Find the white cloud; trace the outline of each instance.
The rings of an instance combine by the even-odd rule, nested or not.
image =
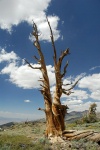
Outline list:
[[[85,73],[79,82],[78,85],[78,90],[77,87],[71,91],[75,92],[73,93],[72,94],[68,96],[64,95],[62,95],[62,99],[63,98],[67,97],[65,98],[67,99],[62,101],[63,104],[67,104],[69,107],[70,108],[69,111],[82,111],[88,109],[91,103],[92,103],[91,98],[94,99],[94,100],[97,105],[97,110],[100,111],[100,101],[99,103],[100,97],[100,74],[96,74],[90,75],[84,77],[84,75],[86,75]],[[71,78],[68,79],[65,79],[64,82],[65,84],[70,83],[71,81],[76,81],[77,76],[76,78],[75,76],[75,80],[73,77],[69,77]],[[87,100],[87,102],[86,102],[83,100]],[[98,101],[98,102],[96,101],[97,99]],[[69,80],[70,79],[70,82],[69,81]],[[83,89],[84,87],[84,91]],[[89,89],[89,93],[88,91]]]
[[[75,85],[73,84],[82,78],[86,75],[86,73],[82,73],[76,76],[77,77],[72,76],[66,77],[68,78],[63,79],[63,84],[65,85],[66,84],[70,84],[66,86],[62,86],[66,89],[70,89],[69,88],[73,86],[71,85]]]
[[[80,88],[84,88],[89,90],[90,92],[90,98],[91,98],[95,100],[100,100],[100,73],[96,74],[89,75],[85,77],[80,80],[78,85]]]
[[[11,32],[12,28],[12,26],[16,25],[16,26],[20,23],[25,21],[29,24],[32,25],[32,19],[38,26],[39,32],[42,33],[40,39],[43,40],[50,40],[50,36],[49,30],[46,19],[47,14],[46,13],[49,6],[50,6],[51,0],[43,0],[43,2],[40,0],[32,0],[26,1],[28,0],[18,0],[16,1],[12,0],[6,1],[8,0],[0,0],[0,27],[1,29],[5,29]],[[50,22],[55,38],[55,40],[59,38],[59,31],[57,29],[59,18],[56,16],[48,16],[48,18]]]
[[[69,111],[81,111],[88,110],[91,103],[90,101],[88,102],[87,102],[83,104],[84,103],[77,104],[77,103],[73,105],[71,103],[69,106]]]
[[[74,93],[70,94],[72,95],[66,96],[67,95],[62,95],[62,98],[66,98],[66,100],[62,100],[62,104],[67,105],[69,106],[67,107],[71,108],[68,110],[72,111],[76,110],[74,111],[81,111],[77,109],[77,107],[81,107],[79,109],[81,108],[82,110],[86,110],[82,108],[82,105],[84,105],[84,100],[88,99],[89,96],[87,92],[82,90],[73,90]]]
[[[41,71],[37,69],[31,69],[30,66],[29,68],[27,64],[23,64],[23,59],[22,61],[22,65],[20,65],[19,67],[18,62],[22,60],[19,59],[19,56],[17,61],[16,59],[18,58],[15,57],[14,56],[12,61],[10,58],[11,61],[2,69],[0,73],[3,75],[4,74],[10,75],[9,76],[8,80],[17,86],[22,88],[25,89],[40,88],[40,82],[38,81],[42,76]],[[48,73],[49,78],[50,76],[50,83],[52,86],[55,82],[54,68],[50,65],[48,65],[47,67]],[[30,64],[34,66],[32,67],[40,66],[37,64]],[[6,55],[8,54],[5,50]],[[2,58],[3,53],[1,56]],[[10,53],[9,54],[10,56]]]
[[[97,91],[92,92],[90,96],[91,98],[96,100],[100,100],[100,90],[95,90]]]
[[[14,61],[19,59],[19,57],[14,53],[16,52],[12,51],[9,53],[8,53],[3,49],[1,49],[0,52],[0,63],[5,61],[9,62]]]
[[[78,105],[83,103],[82,100],[72,99],[74,100],[70,100],[62,101],[62,103],[69,106],[72,105],[77,105],[78,103]]]
[[[40,82],[38,81],[42,75],[40,70],[36,69],[31,69],[28,65],[23,63],[23,59],[22,61],[14,52],[10,52],[8,53],[3,49],[1,53],[0,54],[0,62],[7,62],[7,65],[1,70],[1,74],[7,74],[8,76],[8,80],[17,86],[22,88],[25,89],[29,89],[40,88]],[[71,91],[75,92],[68,96],[64,95],[62,95],[62,98],[66,98],[66,100],[62,102],[65,104],[68,104],[72,111],[73,110],[77,110],[77,111],[81,110],[81,111],[86,109],[89,105],[92,102],[85,103],[84,100],[91,101],[90,97],[91,98],[95,100],[100,100],[100,74],[96,74],[90,75],[84,77],[83,78],[84,74],[82,74],[75,77],[71,77],[71,76],[65,79],[64,80],[64,84],[65,84],[75,81],[81,77],[82,77],[78,84],[78,87],[77,87]],[[54,67],[50,65],[48,65],[47,68],[49,79],[50,79],[51,91],[53,93],[55,86],[54,88],[55,80]],[[30,64],[33,65],[35,67],[39,64]],[[98,108],[100,108],[100,104],[98,101]],[[90,92],[89,93],[87,92],[87,88]],[[26,100],[26,102],[29,102],[29,100]],[[83,90],[83,88],[86,89],[86,90]],[[67,86],[64,88],[68,88]],[[19,63],[20,62],[22,63]],[[20,64],[22,65],[19,65]]]
[[[86,76],[80,80],[78,86],[81,88],[87,88],[91,91],[95,91],[100,89],[100,73],[96,74]]]
[[[65,101],[67,102],[65,104],[64,102],[62,103],[66,105],[67,104],[69,108],[68,112],[75,111],[82,111],[89,110],[90,105],[94,102],[89,101],[85,103],[81,103],[79,100],[77,103],[77,100],[75,104],[73,101],[73,103]],[[97,105],[97,111],[100,112],[100,102],[95,102]]]
[[[24,100],[25,103],[30,103],[32,101],[28,100]]]
[[[89,96],[87,92],[83,90],[73,90],[71,91],[75,93],[71,93],[71,95],[67,96],[66,95],[62,95],[62,97],[67,97],[69,99],[73,99],[74,98],[78,100],[81,100],[88,99]]]

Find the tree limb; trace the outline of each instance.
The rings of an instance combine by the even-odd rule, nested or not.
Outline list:
[[[64,68],[64,71],[61,75],[62,78],[65,76],[67,67],[68,67],[68,60]]]
[[[41,67],[33,67],[25,58],[25,61],[28,65],[30,67],[33,69],[41,69]]]
[[[37,61],[39,61],[39,59],[35,56],[32,57]]]
[[[68,91],[74,88],[79,81],[81,79],[78,79],[72,86],[71,88],[65,90]]]
[[[65,56],[69,54],[69,48],[68,48],[60,54],[62,55],[60,56],[57,64],[59,65],[59,68],[61,68],[62,60],[63,60]]]
[[[51,36],[51,40],[54,52],[54,58],[53,56],[54,60],[54,63],[57,64],[57,58],[56,49],[54,41],[54,38],[51,26],[49,20],[48,22],[48,18],[45,19],[47,19],[47,23],[48,23],[51,35],[50,38]]]
[[[68,84],[61,84],[64,86],[71,85],[72,83]]]
[[[65,95],[70,95],[71,93],[75,93],[70,91],[68,92],[66,92],[65,88],[64,90],[63,88],[62,91]]]
[[[37,109],[45,112],[47,110],[40,108]]]

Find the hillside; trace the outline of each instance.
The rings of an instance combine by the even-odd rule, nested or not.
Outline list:
[[[17,123],[13,122],[10,122],[6,124],[1,125],[0,128],[0,149],[13,150],[53,150],[63,150],[61,149],[70,150],[78,150],[76,149],[85,150],[91,149],[96,150],[100,150],[99,148],[100,143],[94,142],[87,139],[74,140],[68,141],[70,140],[64,140],[64,142],[55,142],[52,144],[45,136],[45,132],[46,124],[45,119],[40,119],[40,120],[24,122]],[[81,118],[86,111],[82,112],[76,112],[74,111],[66,115],[66,131],[75,131],[73,130],[80,131],[85,131],[89,130],[91,131],[95,131],[95,133],[99,133],[100,135],[100,122],[92,123],[77,124],[73,121],[76,120],[74,119]],[[100,113],[97,114],[100,115]]]
[[[73,111],[67,114],[65,118],[65,122],[70,123],[71,123],[77,120],[78,119],[82,118],[85,114],[87,114],[88,111],[86,110],[84,111],[78,111],[80,112]],[[24,120],[17,118],[8,118],[0,117],[0,126],[4,124],[6,125],[6,124],[10,122],[15,122],[13,123],[17,122],[21,122],[26,120],[22,119]],[[100,114],[98,111],[97,116],[99,118],[100,118]],[[38,119],[41,121],[45,121],[44,117],[43,119]],[[37,120],[36,119],[36,121],[37,121]]]
[[[6,124],[6,129],[4,124],[4,130],[2,130],[0,132],[0,149],[13,150],[50,150],[63,150],[61,149],[69,150],[73,150],[77,149],[84,150],[89,150],[87,149],[99,150],[99,143],[96,143],[85,139],[77,140],[79,141],[71,140],[73,141],[65,140],[64,144],[62,141],[61,143],[59,142],[53,144],[44,136],[46,124],[45,123],[43,120],[39,120],[37,121],[33,121],[27,122]],[[66,124],[66,129],[69,130],[92,130],[90,129],[97,131],[95,132],[100,132],[100,122],[96,122],[98,123],[86,124],[78,125],[74,123],[68,124]],[[3,129],[3,125],[2,128]]]
[[[79,112],[73,111],[67,114],[65,120],[68,124],[69,123],[76,121],[76,120],[81,118],[86,114],[87,114],[88,111],[86,109],[85,111]]]

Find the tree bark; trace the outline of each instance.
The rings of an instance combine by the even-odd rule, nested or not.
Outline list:
[[[41,73],[42,73],[42,77],[39,81],[43,83],[39,85],[41,86],[41,88],[40,90],[44,98],[44,101],[45,109],[38,108],[40,109],[38,110],[42,110],[45,112],[46,118],[46,136],[55,136],[62,135],[63,131],[65,130],[64,119],[67,112],[68,107],[64,105],[61,104],[61,100],[60,99],[63,93],[67,95],[71,94],[71,90],[76,84],[76,83],[72,85],[72,86],[70,89],[66,90],[62,88],[63,84],[63,82],[62,80],[66,73],[66,69],[68,65],[68,62],[65,64],[63,73],[61,73],[61,67],[63,58],[69,54],[69,49],[67,49],[61,53],[61,55],[57,61],[57,57],[56,50],[54,40],[53,33],[49,22],[47,18],[47,22],[49,26],[51,35],[51,40],[54,52],[54,58],[53,56],[54,61],[55,77],[56,82],[54,94],[54,95],[53,99],[50,92],[50,85],[47,70],[45,61],[44,56],[42,52],[41,47],[39,41],[39,37],[37,27],[35,23],[33,23],[33,30],[32,34],[34,37],[35,38],[34,45],[36,47],[40,58],[38,59],[35,55],[34,57],[40,65],[39,67],[33,67],[26,59],[26,63],[28,63],[29,67],[31,67],[33,69],[40,69]]]

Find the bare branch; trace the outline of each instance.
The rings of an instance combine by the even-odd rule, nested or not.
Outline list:
[[[40,108],[37,109],[45,112],[47,110]]]
[[[73,93],[75,92],[68,91],[67,93],[65,89],[62,89],[62,92],[66,95],[71,95],[69,94]]]
[[[33,69],[41,69],[41,67],[33,67],[25,58],[25,61],[28,65],[30,67]]]
[[[45,88],[45,85],[40,84],[41,87],[44,88]]]
[[[68,60],[66,64],[66,66],[65,64],[63,75],[62,73],[61,77],[64,77],[66,73],[66,70],[68,66]]]
[[[34,59],[38,61],[40,60],[35,56],[33,56]]]
[[[39,79],[41,80],[37,80],[43,82],[45,81],[43,79]]]
[[[62,60],[63,60],[65,56],[69,54],[69,48],[68,48],[64,51],[62,51],[61,55],[58,61],[59,68],[61,68]]]
[[[50,38],[51,36],[51,40],[54,52],[54,58],[53,56],[54,60],[54,63],[57,64],[57,58],[56,49],[54,41],[54,38],[51,26],[49,20],[48,22],[48,17],[47,20],[49,27],[51,35]]]
[[[68,84],[61,84],[64,86],[71,85],[72,83]]]
[[[37,61],[39,61],[36,63],[41,64],[41,59],[39,59],[35,56],[32,57]]]
[[[79,79],[72,85],[73,86],[65,91],[68,91],[74,88],[79,81],[81,79]]]

